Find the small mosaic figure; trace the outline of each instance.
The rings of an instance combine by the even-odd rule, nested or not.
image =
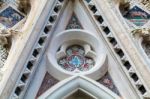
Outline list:
[[[7,8],[0,13],[0,23],[7,27],[7,28],[11,28],[12,27],[22,20],[24,17],[24,16],[11,7],[9,7]]]
[[[82,29],[82,27],[78,19],[74,13],[73,13],[70,20],[69,21],[68,25],[66,26],[66,30],[71,29]]]

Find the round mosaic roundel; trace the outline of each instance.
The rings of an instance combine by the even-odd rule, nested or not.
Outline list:
[[[69,47],[68,48],[66,51],[66,56],[62,58],[59,60],[58,59],[58,64],[64,69],[68,71],[76,71],[74,70],[81,71],[86,71],[92,68],[92,66],[93,68],[95,63],[94,60],[92,58],[88,57],[85,56],[85,51],[83,47],[78,45],[74,45]]]

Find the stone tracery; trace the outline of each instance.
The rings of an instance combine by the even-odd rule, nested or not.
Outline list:
[[[93,68],[95,63],[94,60],[92,58],[88,57],[85,56],[85,51],[83,47],[78,45],[74,45],[69,47],[68,48],[66,51],[66,56],[62,58],[58,61],[58,64],[64,69],[68,71],[80,72],[81,71],[86,71],[92,68],[92,66]]]

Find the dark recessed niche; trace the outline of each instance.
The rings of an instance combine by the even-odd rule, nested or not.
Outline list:
[[[84,0],[88,3],[92,0]]]
[[[141,94],[145,94],[146,92],[146,90],[144,86],[142,85],[138,88],[141,93]]]
[[[34,50],[32,55],[35,57],[37,57],[39,53],[40,52],[36,49]]]
[[[114,39],[116,38],[109,37],[110,44],[111,43],[114,47],[117,43],[118,42]]]
[[[28,77],[28,75],[27,74],[23,74],[21,78],[21,81],[25,83],[27,81]]]
[[[93,6],[90,8],[93,13],[95,13],[97,10],[96,6]]]
[[[27,65],[27,67],[30,71],[33,67],[33,62],[29,61]]]
[[[61,46],[60,46],[57,51],[58,53],[61,49]]]
[[[15,93],[18,97],[21,93],[22,89],[19,87],[18,86],[15,90]]]
[[[54,23],[56,19],[56,16],[50,16],[49,21],[49,22]]]
[[[49,32],[49,28],[47,27],[46,28],[45,26],[44,31],[46,34]]]
[[[63,2],[65,0],[59,0],[57,1]]]
[[[130,74],[131,77],[135,82],[138,81],[139,78],[138,77],[136,73],[132,73],[134,74]]]
[[[124,61],[124,65],[128,71],[131,67],[131,63],[130,65],[129,61],[126,61],[125,63]]]
[[[54,10],[57,14],[60,10],[61,6],[55,6],[54,9]]]
[[[41,46],[44,44],[46,38],[45,37],[41,37],[38,42]]]
[[[110,32],[110,29],[107,27],[103,27],[103,30],[106,34],[107,36]]]
[[[115,50],[116,52],[120,57],[121,59],[124,55],[124,52],[120,49]]]
[[[103,20],[102,16],[95,16],[97,21],[101,24],[102,24],[104,20]]]

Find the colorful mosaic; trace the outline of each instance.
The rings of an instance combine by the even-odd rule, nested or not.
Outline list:
[[[74,15],[72,15],[70,20],[69,21],[68,25],[66,26],[66,30],[71,29],[82,29],[82,27],[78,19],[74,13],[72,14]]]
[[[9,7],[7,8],[0,13],[0,23],[4,25],[5,27],[10,28],[17,24],[19,22],[25,17],[22,15],[14,9],[11,7]]]
[[[72,45],[74,46],[70,46],[66,51],[67,56],[63,58],[61,58],[58,62],[59,65],[64,69],[68,71],[86,71],[92,68],[92,66],[93,68],[95,63],[94,60],[92,58],[83,56],[85,55],[85,53],[84,48],[78,45]]]
[[[47,72],[45,75],[45,76],[41,85],[37,94],[37,98],[38,97],[44,93],[46,91],[60,81],[58,81],[58,80],[53,77]]]
[[[100,79],[96,81],[110,89],[111,90],[115,93],[120,96],[120,94],[118,90],[114,84],[112,79],[110,75],[108,74],[110,73],[107,73]]]
[[[8,55],[7,49],[5,48],[1,45],[0,46],[0,68],[2,68],[3,67]]]
[[[150,20],[150,14],[149,14],[140,8],[136,6],[135,6],[127,12],[124,16],[124,17],[137,26],[142,26]]]

